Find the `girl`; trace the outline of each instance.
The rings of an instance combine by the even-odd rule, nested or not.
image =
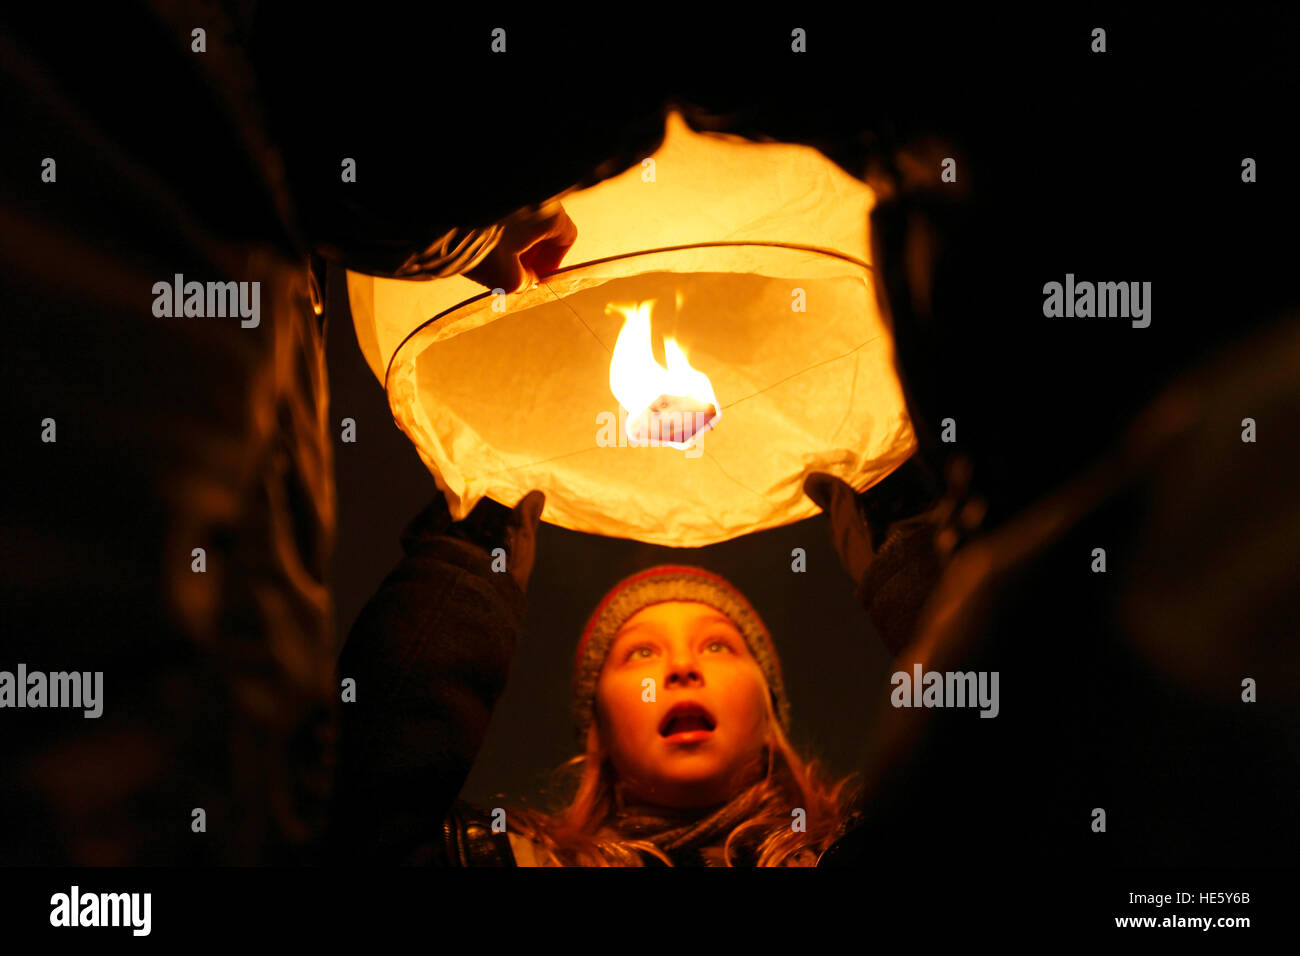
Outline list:
[[[764,624],[747,600],[726,579],[699,568],[666,564],[632,575],[615,586],[598,604],[578,644],[574,684],[576,727],[585,752],[570,762],[582,768],[573,802],[555,815],[520,810],[510,815],[510,841],[516,862],[525,865],[642,865],[651,860],[667,865],[813,865],[842,820],[847,779],[833,786],[794,752],[787,738],[789,710],[776,653]]]

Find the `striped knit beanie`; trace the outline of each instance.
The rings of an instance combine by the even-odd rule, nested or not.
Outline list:
[[[783,729],[789,733],[790,711],[778,658],[768,630],[755,610],[741,593],[725,578],[699,567],[679,565],[660,565],[628,576],[613,587],[601,600],[590,617],[578,645],[575,661],[574,688],[575,722],[579,746],[585,747],[588,729],[593,719],[596,686],[610,646],[618,630],[640,610],[654,604],[675,601],[704,603],[723,613],[735,624],[764,675],[771,694],[774,711]]]

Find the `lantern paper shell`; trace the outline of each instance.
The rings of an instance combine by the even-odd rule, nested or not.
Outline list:
[[[914,452],[915,441],[893,364],[892,339],[878,312],[867,262],[870,189],[809,146],[754,142],[720,134],[696,134],[674,111],[654,161],[561,199],[579,234],[561,269],[528,291],[500,298],[463,276],[428,281],[384,279],[348,272],[349,297],[362,351],[387,392],[394,419],[415,445],[459,520],[485,495],[510,506],[533,488],[546,493],[545,520],[568,529],[679,547],[703,546],[816,515],[820,509],[801,492],[809,472],[830,472],[862,491],[884,478]],[[708,376],[719,406],[686,448],[637,444],[626,437],[630,410],[622,410],[609,384],[612,353],[627,316],[609,306],[651,302],[652,344],[663,366],[663,338],[674,338],[693,368]]]

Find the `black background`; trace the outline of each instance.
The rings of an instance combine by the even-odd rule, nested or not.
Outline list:
[[[1018,170],[1039,189],[1038,231],[1023,236],[1024,246],[1049,245],[1032,263],[1009,253],[999,283],[1022,291],[1016,308],[972,314],[972,326],[986,331],[975,359],[1016,359],[1070,385],[1053,396],[1061,413],[1085,417],[1097,403],[1122,422],[1174,367],[1294,302],[1294,52],[1296,32],[1284,5],[1255,9],[1182,6],[1176,18],[1100,7],[1081,13],[918,12],[909,21],[871,9],[772,25],[771,15],[745,11],[711,22],[654,8],[610,8],[597,15],[535,14],[532,22],[501,17],[520,56],[508,73],[494,71],[483,35],[496,21],[451,21],[438,9],[368,18],[393,43],[368,59],[400,60],[409,78],[371,118],[430,164],[449,155],[508,168],[521,151],[544,160],[554,144],[516,134],[520,114],[580,127],[585,106],[660,87],[721,106],[767,101],[786,104],[771,132],[797,138],[882,124],[903,128],[988,128],[975,169]],[[823,518],[697,551],[678,552],[542,527],[523,642],[482,752],[462,796],[488,806],[534,792],[542,775],[574,752],[569,725],[569,667],[578,632],[599,596],[623,574],[667,559],[702,564],[732,578],[762,613],[782,655],[793,705],[795,743],[842,774],[855,769],[876,712],[887,705],[889,663],[829,545]],[[988,884],[997,860],[965,859],[958,848],[919,872],[887,858],[844,898],[828,878],[821,899],[788,896],[781,917],[798,922],[866,907],[883,923],[943,911],[951,920],[963,897],[984,907],[978,933],[998,936],[1028,912],[1065,918],[1059,934],[1104,927],[1130,891],[1274,889],[1242,912],[1277,913],[1293,897],[1294,879],[1277,873],[1017,873]],[[396,921],[427,922],[463,903],[502,920],[508,890],[480,881],[453,900],[448,880],[422,877],[372,885],[388,902],[366,898],[354,877],[332,886],[333,874],[109,874],[97,883],[84,872],[47,871],[11,898],[25,924],[45,922],[49,895],[76,882],[90,889],[153,888],[156,920],[187,931],[210,919],[238,938],[245,917],[268,923],[273,934],[330,933],[338,921],[380,929]],[[356,348],[341,272],[332,269],[328,291],[331,423],[356,418],[358,441],[335,446],[339,523],[333,573],[338,641],[395,560],[401,527],[437,493],[432,479],[388,413],[383,392]],[[1153,327],[1077,326],[1075,342],[1046,331],[1039,310],[1041,284],[1068,271],[1082,277],[1152,279],[1157,289]],[[356,114],[330,98],[368,58],[319,41],[322,14],[301,17],[297,67],[337,125],[301,132],[300,145],[347,135]],[[1032,383],[986,423],[1025,445],[1043,441]],[[790,61],[789,25],[809,29],[808,59]],[[1246,154],[1260,158],[1260,183],[1242,186],[1239,163]],[[1108,29],[1108,53],[1088,52],[1090,29]],[[790,550],[808,552],[808,573],[790,572]],[[495,202],[504,211],[525,200],[505,187]],[[120,931],[79,931],[78,942],[130,934]],[[448,115],[471,119],[450,139]],[[663,926],[622,927],[628,937]]]

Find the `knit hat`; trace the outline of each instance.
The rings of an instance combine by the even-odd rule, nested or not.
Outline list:
[[[789,731],[790,713],[778,657],[768,631],[758,614],[743,595],[725,578],[699,567],[679,565],[660,565],[628,576],[613,587],[601,600],[590,617],[577,647],[574,680],[575,723],[579,745],[585,746],[588,729],[593,719],[596,686],[614,636],[627,621],[642,609],[654,604],[677,601],[704,603],[723,613],[735,624],[764,675],[770,691],[774,710],[783,729]]]

